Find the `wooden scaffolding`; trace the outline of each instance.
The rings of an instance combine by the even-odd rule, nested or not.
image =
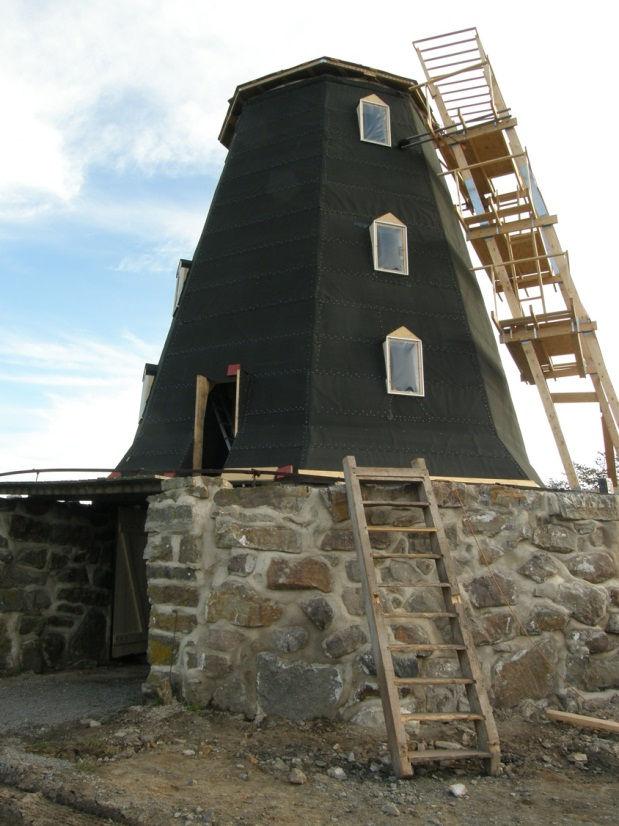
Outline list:
[[[597,339],[595,322],[591,320],[579,297],[571,277],[568,254],[561,247],[556,230],[557,217],[549,213],[516,130],[517,123],[506,104],[475,27],[420,40],[414,43],[426,80],[411,89],[425,115],[427,132],[402,142],[403,149],[433,139],[443,170],[442,175],[451,177],[450,189],[466,236],[480,262],[492,284],[495,307],[492,315],[501,342],[506,344],[520,372],[523,381],[537,386],[570,486],[577,489],[578,481],[555,406],[560,403],[596,403],[600,409],[608,474],[616,486],[615,452],[619,450],[619,405]],[[591,382],[587,392],[550,392],[548,380],[577,376]]]

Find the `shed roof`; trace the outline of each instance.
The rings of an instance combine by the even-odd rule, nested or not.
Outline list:
[[[372,80],[402,91],[409,91],[411,86],[416,85],[415,80],[361,65],[325,56],[259,78],[239,85],[236,89],[229,106],[219,137],[220,142],[228,148],[232,138],[236,122],[244,103],[251,98],[282,85],[323,74],[335,74],[367,80]]]

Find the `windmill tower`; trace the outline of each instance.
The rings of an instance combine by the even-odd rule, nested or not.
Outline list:
[[[193,260],[179,263],[173,320],[158,366],[148,365],[141,418],[133,444],[118,467],[123,472],[292,467],[299,472],[340,471],[343,456],[354,454],[361,465],[403,467],[415,456],[424,456],[433,476],[534,481],[489,322],[461,230],[431,141],[410,142],[410,135],[427,134],[429,112],[421,88],[413,80],[329,58],[322,58],[239,86],[233,96],[219,139],[230,150]]]
[[[452,178],[454,202],[466,236],[492,284],[495,302],[493,317],[501,342],[506,344],[525,382],[537,386],[570,486],[577,489],[578,481],[555,406],[562,403],[594,403],[600,408],[608,477],[617,485],[615,454],[619,449],[619,402],[608,373],[596,335],[596,326],[583,306],[571,276],[568,255],[559,242],[556,230],[557,216],[550,215],[516,130],[517,123],[504,99],[475,27],[419,40],[414,43],[426,80],[411,90],[421,111],[425,111],[425,127],[402,146],[414,147],[431,138],[435,145],[443,168],[442,175]],[[575,378],[586,379],[588,389],[577,392],[551,392],[548,381]]]

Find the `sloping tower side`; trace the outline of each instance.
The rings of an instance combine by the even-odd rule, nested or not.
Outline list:
[[[397,142],[423,129],[408,91],[411,81],[325,58],[237,89],[222,135],[230,151],[164,348],[154,384],[132,446],[118,467],[122,471],[190,469],[193,440],[196,375],[223,382],[231,364],[240,364],[243,375],[239,429],[226,462],[227,467],[275,467],[290,464],[299,469],[340,470],[343,455],[354,454],[361,465],[406,466],[413,456],[424,456],[433,475],[512,479],[533,479],[491,328],[449,195],[438,175],[436,156],[430,145],[403,152]],[[382,344],[389,333],[404,326],[422,340],[426,394],[419,397],[387,394]],[[409,275],[375,271],[369,229],[375,219],[390,212],[407,226]],[[357,107],[361,98],[375,94],[390,107],[391,147],[360,141]]]

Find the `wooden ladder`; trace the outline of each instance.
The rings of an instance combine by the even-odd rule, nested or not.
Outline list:
[[[354,458],[349,456],[343,462],[350,518],[360,567],[367,616],[394,773],[400,777],[411,777],[416,764],[444,760],[482,759],[487,773],[497,774],[500,763],[500,749],[497,730],[471,634],[468,628],[447,541],[429,475],[423,459],[413,460],[411,468],[358,468]],[[477,734],[477,749],[453,749],[411,750],[405,727],[407,721],[430,723],[469,721],[473,723]],[[399,689],[403,688],[429,690],[434,686],[463,686],[467,696],[470,712],[406,712],[401,709]],[[456,654],[461,676],[435,677],[396,677],[393,658],[399,652],[447,652]],[[389,626],[416,619],[448,620],[452,639],[439,644],[410,644],[391,641]],[[386,583],[377,577],[382,560],[434,560],[439,581],[421,581],[403,583]],[[385,592],[394,589],[398,591],[415,588],[439,589],[444,603],[444,611],[394,611],[385,605]],[[420,508],[424,516],[423,524],[402,527],[389,525],[368,525],[366,509],[377,508]],[[425,549],[395,552],[375,551],[369,537],[375,532],[393,532],[423,539]],[[367,485],[382,487],[380,493],[394,487],[392,498],[385,499],[367,494]]]

